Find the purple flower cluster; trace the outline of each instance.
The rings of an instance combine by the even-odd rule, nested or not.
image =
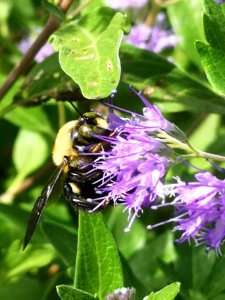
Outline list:
[[[225,2],[225,0],[216,0],[214,1],[218,4],[221,4]]]
[[[164,183],[165,177],[169,167],[176,161],[182,161],[171,147],[169,136],[173,142],[175,140],[182,143],[186,141],[177,127],[164,118],[157,106],[153,105],[142,95],[138,94],[145,106],[142,114],[133,113],[114,106],[110,104],[106,104],[112,109],[125,112],[131,115],[130,119],[122,118],[113,112],[109,113],[108,119],[109,129],[111,133],[109,136],[95,136],[107,143],[110,147],[102,151],[94,161],[93,168],[90,172],[101,170],[103,175],[96,183],[96,193],[100,195],[98,199],[100,207],[107,200],[114,201],[115,204],[122,203],[129,212],[128,217],[129,224],[125,231],[129,231],[136,217],[142,212],[143,208],[154,209],[170,206],[175,209],[175,216],[163,222],[153,225],[148,225],[149,230],[167,223],[175,223],[174,231],[182,232],[181,236],[177,242],[181,243],[194,238],[196,245],[206,244],[209,249],[214,249],[220,254],[220,247],[225,239],[225,180],[220,180],[207,172],[200,172],[195,175],[196,182],[184,182],[177,178],[177,183],[169,184]],[[174,199],[166,203],[166,196],[173,197]],[[170,146],[166,145],[167,141]]]
[[[43,45],[34,58],[36,62],[40,62],[44,60],[47,57],[51,55],[54,51],[53,47],[51,44],[47,43]],[[23,54],[26,53],[32,44],[34,40],[35,37],[33,36],[34,37],[27,37],[22,40],[19,44],[19,49]],[[41,30],[40,28],[36,28],[35,31],[35,35],[39,34]]]
[[[129,43],[140,48],[152,51],[158,53],[167,48],[170,48],[174,46],[178,43],[178,38],[172,31],[172,30],[166,28],[165,21],[165,16],[163,13],[159,13],[155,24],[153,27],[149,27],[145,24],[144,23],[136,25],[133,26],[127,40]]]
[[[173,220],[176,221],[177,225],[174,229],[183,232],[178,242],[183,242],[192,238],[194,239],[197,245],[202,244],[207,244],[210,248],[214,248],[220,254],[220,246],[223,242],[225,238],[225,180],[220,180],[208,172],[195,174],[196,182],[179,182],[174,188],[173,192],[176,196],[172,204],[176,210],[176,218]]]
[[[122,201],[125,205],[129,212],[129,224],[127,230],[129,230],[135,218],[142,209],[143,206],[150,207],[156,203],[157,197],[164,198],[163,180],[171,161],[170,157],[173,151],[160,141],[154,137],[158,130],[168,131],[172,129],[173,125],[164,118],[159,110],[156,106],[152,105],[141,95],[141,98],[146,106],[143,110],[143,115],[140,115],[132,113],[131,119],[122,119],[113,113],[108,116],[109,128],[115,132],[109,137],[99,137],[111,144],[111,150],[107,152],[103,152],[100,158],[95,160],[94,169],[99,169],[103,171],[103,178],[99,188],[99,192],[107,192],[109,198],[117,202]],[[132,217],[132,210],[134,213]]]

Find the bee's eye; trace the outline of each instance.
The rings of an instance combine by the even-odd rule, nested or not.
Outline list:
[[[86,112],[83,116],[84,119],[86,124],[93,125],[97,125],[97,119],[99,116],[97,113],[93,112]]]

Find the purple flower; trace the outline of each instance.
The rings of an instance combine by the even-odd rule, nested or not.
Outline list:
[[[39,62],[43,61],[46,57],[50,56],[54,51],[52,45],[47,43],[38,51],[38,52],[35,57],[35,61]],[[32,41],[28,39],[23,39],[19,45],[19,48],[22,53],[26,53],[30,47],[32,43]]]
[[[146,106],[143,110],[143,115],[132,113],[131,119],[123,119],[111,113],[108,120],[110,129],[114,131],[110,137],[98,137],[106,141],[111,144],[111,149],[101,153],[101,156],[96,159],[94,165],[94,170],[99,169],[104,173],[98,188],[98,194],[107,193],[109,199],[113,199],[114,202],[123,202],[129,212],[129,224],[127,230],[129,230],[136,216],[142,211],[142,207],[151,207],[156,201],[158,197],[164,198],[165,195],[163,187],[164,177],[171,162],[170,156],[174,152],[160,141],[155,138],[156,133],[161,130],[165,131],[173,129],[172,124],[164,118],[158,108],[150,103],[141,95],[140,96]]]
[[[122,9],[122,10],[133,7],[134,8],[139,8],[146,4],[149,1],[147,0],[115,0],[105,0],[107,4],[111,7],[115,9]]]
[[[134,288],[127,288],[123,287],[123,288],[118,289],[114,291],[113,292],[106,296],[106,300],[134,300],[135,296],[135,292]]]
[[[215,0],[215,3],[220,4],[224,3],[225,1],[225,0]]]
[[[158,53],[167,48],[170,48],[176,45],[178,41],[178,37],[172,32],[172,30],[166,28],[165,25],[165,16],[163,13],[159,13],[156,22],[154,26],[150,28],[145,24],[144,23],[137,25],[133,26],[130,33],[128,37],[128,42],[131,44],[140,48],[152,51]]]
[[[35,61],[39,62],[43,61],[46,57],[50,56],[54,51],[52,44],[46,43],[40,49],[36,55],[34,59],[35,59]],[[24,39],[19,43],[19,49],[22,53],[26,53],[32,44],[34,40],[34,37],[28,37]],[[40,28],[36,28],[35,30],[36,36],[39,32],[40,34],[41,29]]]
[[[174,190],[173,191],[176,196],[172,204],[176,210],[176,216],[173,220],[178,224],[174,229],[183,232],[178,242],[183,242],[192,238],[194,239],[197,245],[203,244],[207,244],[209,248],[214,248],[220,254],[220,245],[224,242],[225,236],[225,180],[220,180],[208,172],[204,173],[198,173],[195,177],[197,181],[195,182],[178,182]]]

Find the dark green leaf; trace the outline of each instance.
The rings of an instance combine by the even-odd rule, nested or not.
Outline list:
[[[209,279],[211,282],[211,274],[213,270],[216,257],[214,252],[207,254],[204,250],[206,249],[202,248],[190,247],[188,244],[184,244],[177,247],[177,258],[174,264],[174,268],[177,276],[182,284],[182,290],[185,294],[190,296],[190,291],[194,291],[194,293],[201,295],[208,296],[208,292],[202,292],[204,288],[209,286]]]
[[[44,102],[52,98],[60,100],[71,99],[66,95],[71,95],[73,92],[73,100],[74,98],[74,93],[76,86],[70,77],[65,74],[62,70],[58,61],[58,54],[56,53],[46,58],[43,62],[39,63],[34,66],[26,77],[21,87],[20,92],[16,94],[14,98],[14,102],[18,105],[28,106],[35,105],[39,105]]]
[[[214,253],[207,255],[205,249],[203,248],[194,248],[192,252],[193,254],[192,270],[193,278],[193,289],[196,290],[200,290],[206,286],[208,277],[211,272],[216,259]]]
[[[32,300],[46,300],[46,297],[43,297],[46,292],[46,290],[43,286],[43,282],[39,281],[38,281],[34,278],[30,276],[21,276],[21,277],[4,284],[0,289],[0,299],[11,299],[22,300],[27,299],[28,295],[32,295]]]
[[[173,64],[169,62],[161,56],[144,50],[139,49],[129,45],[124,45],[121,49],[121,60],[123,73],[122,76],[124,82],[133,84],[138,90],[143,90],[144,94],[154,100],[164,112],[186,111],[205,112],[209,112],[221,114],[225,114],[225,102],[224,98],[215,93],[208,87],[188,75]]]
[[[224,293],[219,295],[218,295],[210,299],[209,297],[209,300],[224,300],[225,294]]]
[[[100,300],[105,299],[105,296],[114,290],[123,287],[122,273],[121,266],[115,242],[109,230],[106,226],[100,213],[90,214],[84,212],[80,212],[79,217],[78,245],[75,276],[75,287],[81,290],[83,290],[93,295],[97,294]]]
[[[168,284],[168,279],[162,272],[160,277],[159,274],[159,265],[158,261],[165,260],[168,264],[167,258],[169,257],[171,261],[174,256],[173,237],[171,233],[167,232],[163,232],[165,233],[157,236],[157,237],[149,239],[148,243],[142,249],[137,252],[129,259],[129,263],[135,275],[144,286],[149,289],[154,290],[158,288],[159,280],[161,284],[160,286]]]
[[[204,68],[209,81],[215,90],[221,93],[225,94],[225,77],[224,73],[225,61],[224,49],[225,45],[225,9],[224,5],[219,5],[214,2],[216,1],[207,0],[203,0],[204,6],[205,14],[203,19],[205,36],[208,44],[201,42],[200,41],[196,43],[196,47],[201,59],[202,64]]]
[[[75,262],[76,246],[76,238],[75,234],[71,230],[66,227],[56,223],[47,221],[42,223],[42,225],[44,232],[48,239],[55,248],[64,262],[68,267],[74,267]]]
[[[127,260],[121,256],[120,256],[123,269],[124,281],[124,286],[129,287],[133,287],[135,290],[135,294],[138,300],[139,299],[143,299],[146,294],[149,290],[143,285],[142,281],[139,280],[136,275],[131,268],[129,264],[129,260]]]
[[[222,258],[218,259],[212,269],[210,269],[211,273],[209,274],[207,284],[204,285],[204,288],[205,292],[210,299],[213,298],[220,293],[225,291],[225,257],[220,257]]]
[[[1,246],[4,246],[4,240],[6,240],[8,244],[12,242],[14,240],[19,238],[22,240],[25,230],[27,223],[28,217],[28,213],[26,212],[17,205],[13,204],[9,205],[0,204],[0,210],[1,218],[5,219],[7,223],[8,227],[8,231],[2,232],[2,241]],[[22,243],[21,246],[22,248]]]
[[[58,286],[57,285],[57,290],[58,294],[62,300],[97,300],[99,299],[92,295],[83,291],[76,289],[70,286],[62,285]]]
[[[120,63],[118,53],[123,33],[123,29],[126,22],[126,17],[120,13],[116,13],[112,10],[107,8],[102,8],[83,17],[79,22],[75,20],[70,22],[53,34],[52,38],[54,47],[59,53],[59,61],[62,68],[80,87],[84,97],[91,99],[102,98],[106,97],[117,87],[120,77]]]

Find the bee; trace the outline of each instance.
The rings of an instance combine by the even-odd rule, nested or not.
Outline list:
[[[25,249],[29,242],[41,217],[43,211],[58,181],[63,177],[63,190],[66,200],[70,202],[71,206],[77,210],[81,209],[89,211],[101,209],[108,204],[107,197],[103,203],[94,200],[100,196],[95,191],[95,184],[96,180],[101,179],[102,174],[100,170],[94,170],[93,172],[89,172],[92,168],[92,163],[98,153],[104,149],[105,150],[110,146],[105,142],[100,140],[94,135],[110,135],[106,118],[101,113],[95,112],[87,112],[81,116],[78,120],[74,120],[67,123],[62,126],[59,131],[56,138],[52,156],[53,161],[57,168],[55,172],[52,176],[36,201],[30,214],[22,248]]]

